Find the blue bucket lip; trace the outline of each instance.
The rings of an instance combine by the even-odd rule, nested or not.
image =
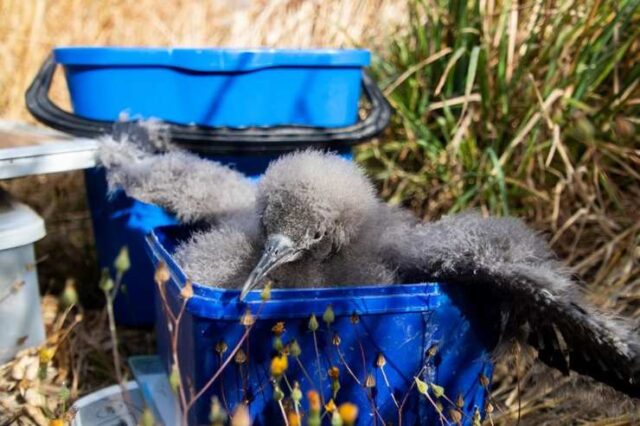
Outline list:
[[[55,61],[62,65],[89,66],[149,66],[168,67],[205,72],[227,72],[250,71],[267,68],[280,67],[364,67],[369,65],[371,56],[369,51],[364,49],[282,49],[260,48],[251,49],[229,48],[187,48],[149,47],[109,47],[87,46],[66,46],[53,49]]]
[[[185,309],[196,315],[205,318],[237,321],[249,306],[254,313],[260,310],[260,317],[264,319],[283,318],[304,318],[312,314],[321,315],[330,304],[336,316],[350,315],[355,312],[361,315],[390,314],[433,311],[443,302],[445,297],[439,283],[423,283],[394,285],[317,288],[272,289],[270,301],[262,302],[259,291],[250,292],[244,302],[237,301],[240,291],[216,288],[198,283],[192,283],[194,292]],[[164,247],[154,231],[146,235],[147,247],[155,265],[159,260],[166,263],[172,278],[168,287],[172,295],[177,298],[188,277]]]

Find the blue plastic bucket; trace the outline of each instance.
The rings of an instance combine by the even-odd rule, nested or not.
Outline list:
[[[362,68],[369,65],[371,55],[365,50],[275,50],[181,49],[67,47],[54,49],[54,59],[64,67],[74,112],[80,116],[100,120],[115,120],[124,110],[132,116],[155,117],[176,123],[239,127],[246,126],[301,125],[331,127],[342,127],[356,122],[361,86]]]
[[[249,400],[250,411],[256,425],[282,424],[280,408],[273,399],[273,388],[270,382],[270,363],[274,355],[272,326],[283,320],[286,330],[280,338],[285,346],[295,338],[302,350],[298,361],[289,355],[286,374],[289,384],[298,381],[304,394],[310,389],[321,390],[326,402],[332,397],[328,368],[338,366],[340,387],[335,403],[352,402],[359,407],[358,425],[383,424],[399,424],[399,411],[395,402],[404,401],[401,425],[439,425],[440,421],[431,402],[415,388],[414,377],[443,387],[446,397],[436,398],[430,389],[430,398],[441,401],[446,417],[460,396],[464,402],[462,424],[471,425],[475,410],[483,411],[486,394],[480,379],[481,375],[492,376],[490,359],[478,332],[437,283],[394,286],[272,290],[270,301],[262,302],[257,292],[250,293],[245,304],[237,301],[238,291],[217,289],[193,283],[194,295],[188,301],[181,321],[178,348],[183,383],[190,383],[196,393],[202,389],[237,344],[246,329],[239,320],[249,308],[257,320],[242,348],[248,360],[241,364],[232,361],[190,412],[190,424],[207,424],[211,398],[214,394],[230,408],[244,400]],[[179,226],[157,229],[147,239],[148,251],[154,264],[165,262],[172,277],[165,287],[167,303],[176,315],[182,303],[179,292],[187,279],[171,256],[177,242],[188,237],[189,231]],[[159,352],[169,372],[172,364],[171,341],[160,299],[156,291],[157,313],[156,327]],[[321,317],[330,305],[336,321],[328,326]],[[316,315],[319,325],[315,338],[309,329],[311,314]],[[229,348],[220,356],[221,341]],[[280,386],[288,397],[288,387],[283,381]],[[380,368],[380,355],[384,356],[385,364]],[[308,413],[306,398],[301,407]],[[364,388],[368,375],[371,388]]]
[[[130,117],[162,119],[172,124],[187,146],[203,153],[216,152],[210,158],[231,165],[250,176],[260,175],[276,152],[306,146],[304,142],[284,145],[278,141],[285,125],[299,126],[302,139],[310,133],[306,127],[333,129],[352,128],[358,119],[358,102],[361,92],[362,70],[370,61],[369,51],[362,50],[255,50],[85,47],[54,48],[54,62],[46,62],[27,93],[27,107],[38,119],[53,127],[82,136],[95,135],[97,131],[107,132],[121,113],[126,112]],[[85,175],[99,261],[102,267],[110,267],[122,246],[129,246],[132,267],[124,278],[123,293],[118,295],[115,306],[118,322],[133,325],[152,324],[154,308],[147,298],[152,290],[152,267],[144,252],[144,235],[156,227],[175,223],[175,219],[161,209],[118,194],[111,199],[107,198],[104,170],[88,170]],[[56,63],[63,65],[75,116],[60,110],[46,97]],[[227,143],[222,150],[216,145],[222,139],[198,140],[198,134],[211,136],[210,132],[190,133],[190,126],[232,126],[220,132]],[[350,148],[338,138],[331,148],[350,157]],[[274,129],[274,138],[265,138],[264,126]],[[250,155],[235,153],[248,146],[252,150]],[[246,131],[246,126],[258,126],[256,132]],[[254,144],[234,143],[247,138]],[[321,141],[324,137],[321,132],[312,136]]]

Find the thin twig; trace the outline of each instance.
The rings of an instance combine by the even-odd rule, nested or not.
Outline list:
[[[415,380],[412,380],[409,388],[405,394],[401,403],[398,409],[399,423],[400,426],[402,423],[402,411],[407,401],[409,396],[415,385]],[[425,364],[421,369],[416,376],[417,377],[421,376],[423,374],[427,367]]]
[[[384,366],[383,364],[380,368],[385,384],[386,385],[388,389],[392,399],[397,409],[398,407],[399,409],[399,404],[393,392],[393,390],[388,379],[386,374],[384,370]]]
[[[366,381],[366,371],[367,369],[365,352],[363,346],[361,342],[360,335],[358,328],[356,323],[355,327],[356,329],[356,340],[359,346],[360,351],[361,355],[363,370],[363,381]]]
[[[10,288],[6,292],[6,293],[1,296],[0,297],[0,303],[2,303],[8,299],[8,298],[17,293],[19,289],[23,287],[26,283],[23,279],[18,281],[14,282]]]
[[[285,426],[289,426],[288,419],[285,412],[284,407],[282,403],[282,400],[278,400],[278,406],[279,404],[281,414],[282,414],[285,425]]]
[[[214,374],[209,380],[189,402],[185,411],[183,414],[183,423],[186,424],[187,414],[201,396],[207,391],[231,361],[244,342],[248,337],[250,332],[257,321],[257,319],[264,305],[264,301],[260,306],[256,315],[256,320],[251,325],[247,327],[241,338],[219,369]]]
[[[226,399],[224,387],[224,377],[221,377],[220,384],[220,391],[223,404],[227,413],[229,413],[229,406]],[[222,353],[220,353],[218,359],[219,357],[219,364],[222,365]],[[221,375],[222,376],[223,372]]]
[[[180,323],[184,313],[188,299],[184,298],[179,312],[172,327],[173,328],[171,344],[172,346],[172,354],[173,362],[175,366],[178,376],[180,379],[180,383],[182,383],[182,378],[181,365],[179,359],[178,343],[180,327]],[[180,403],[183,410],[187,408],[186,390],[184,386],[180,385],[179,390]]]
[[[299,366],[303,373],[306,379],[309,381],[310,385],[314,386],[314,387],[318,388],[318,387],[314,382],[308,373],[306,369],[300,360],[299,357],[294,357]]]
[[[322,404],[324,407],[325,403],[322,387],[323,381],[323,377],[322,372],[319,352],[317,340],[316,331],[312,331],[314,343],[314,347],[316,356],[317,364],[317,371],[319,379],[319,384],[320,386],[319,391],[321,399]]]
[[[117,333],[113,308],[113,301],[109,292],[105,290],[104,292],[107,302],[106,304],[110,336],[112,347],[112,354],[116,376],[116,378],[120,386],[124,389],[124,386],[121,369],[121,362],[118,348],[118,344]]]
[[[121,391],[125,404],[129,406],[131,405],[131,399],[126,385],[124,382],[121,370],[121,363],[118,344],[117,332],[113,307],[113,299],[109,290],[105,289],[104,292],[106,300],[106,304],[110,338],[112,346],[112,353],[116,378],[121,389]],[[123,275],[119,274],[116,280],[116,286],[118,286]]]
[[[350,375],[358,385],[362,385],[362,383],[351,369],[349,366],[340,350],[337,347],[336,350],[340,359],[342,363],[345,367]]]

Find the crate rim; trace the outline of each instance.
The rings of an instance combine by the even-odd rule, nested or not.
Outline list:
[[[260,318],[265,319],[304,318],[314,314],[320,317],[327,307],[332,306],[335,316],[366,315],[397,314],[415,312],[432,312],[445,302],[446,295],[442,291],[440,283],[432,282],[377,286],[360,286],[316,288],[272,289],[270,301],[262,302],[259,291],[251,291],[244,302],[237,301],[241,290],[216,288],[192,281],[193,293],[186,306],[186,310],[197,316],[210,319],[229,320],[237,321],[248,308],[254,313],[260,309]],[[147,250],[155,266],[162,260],[167,265],[171,278],[166,285],[171,299],[177,300],[187,279],[186,275],[160,241],[156,231],[152,231],[146,236]]]
[[[102,67],[141,66],[167,67],[202,72],[244,72],[277,67],[360,68],[370,65],[371,55],[367,49],[350,49],[328,48],[320,49],[226,48],[153,47],[131,46],[60,46],[53,49],[53,53],[56,63],[65,66],[98,66]]]

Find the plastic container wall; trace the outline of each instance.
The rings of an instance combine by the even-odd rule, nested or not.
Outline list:
[[[44,221],[28,207],[9,199],[0,189],[0,325],[0,364],[9,360],[21,349],[39,345],[45,341],[45,333],[41,313],[39,289],[33,243],[45,236]]]
[[[455,402],[459,394],[464,401],[463,424],[471,425],[475,410],[484,411],[485,390],[479,380],[481,374],[491,377],[491,363],[477,331],[473,329],[460,308],[456,306],[438,284],[416,284],[396,286],[272,290],[272,299],[263,304],[256,292],[250,293],[246,303],[237,302],[238,290],[227,291],[194,284],[194,296],[189,300],[181,323],[178,349],[184,383],[188,379],[196,390],[202,389],[237,344],[246,329],[239,321],[248,308],[257,320],[241,347],[246,358],[241,364],[233,360],[195,406],[190,418],[190,425],[207,423],[211,397],[215,395],[231,407],[244,400],[250,401],[250,411],[256,425],[282,424],[280,409],[273,399],[273,387],[270,381],[270,363],[275,355],[273,326],[282,321],[286,330],[280,339],[285,346],[295,339],[301,348],[299,357],[288,356],[287,381],[298,381],[304,394],[310,389],[322,390],[325,402],[332,398],[331,385],[327,372],[333,366],[338,367],[340,388],[335,398],[337,404],[348,401],[357,404],[360,414],[357,425],[382,424],[382,420],[399,424],[399,411],[394,402],[406,399],[402,412],[402,425],[431,425],[440,423],[432,404],[414,387],[414,377],[443,387],[446,395]],[[175,242],[187,236],[182,230],[169,228],[158,231],[148,238],[149,252],[154,263],[165,262],[171,271],[171,280],[166,285],[167,302],[176,315],[182,303],[179,293],[186,278],[171,256]],[[169,372],[172,361],[170,338],[161,302],[157,293],[157,332],[159,352]],[[315,334],[308,329],[311,314],[316,316],[319,326]],[[322,318],[329,306],[336,320],[328,325]],[[384,368],[378,367],[381,354],[385,361]],[[447,413],[451,403],[441,399]],[[286,384],[281,382],[282,391],[289,394]],[[222,344],[228,349],[222,354],[218,352]],[[302,408],[307,412],[306,398]],[[374,386],[366,389],[367,381]]]

